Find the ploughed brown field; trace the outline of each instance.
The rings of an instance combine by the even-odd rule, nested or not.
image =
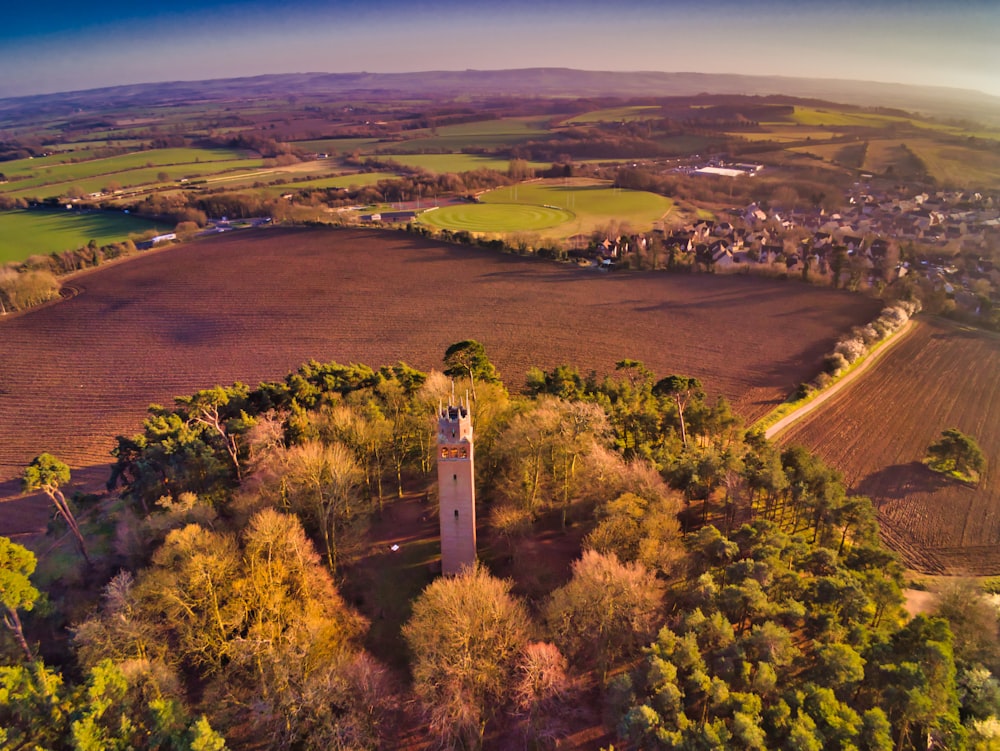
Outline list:
[[[884,539],[915,569],[933,573],[966,574],[1000,574],[1000,379],[1000,337],[983,332],[968,331],[943,321],[920,319],[916,329],[846,389],[781,435],[781,443],[802,443],[842,472],[853,491],[869,496],[877,508]],[[921,463],[929,444],[940,437],[941,430],[954,427],[977,438],[988,463],[977,488],[934,473]]]
[[[468,338],[481,340],[510,388],[519,389],[530,366],[549,368],[565,363],[607,374],[621,358],[639,358],[659,376],[680,372],[701,378],[710,396],[724,394],[747,421],[759,417],[819,370],[822,359],[842,332],[874,317],[881,306],[877,301],[802,284],[745,277],[648,273],[602,273],[429,241],[397,232],[277,228],[235,232],[146,255],[72,279],[77,296],[0,322],[0,483],[0,497],[18,492],[14,481],[32,457],[45,450],[57,455],[91,482],[106,479],[114,435],[138,433],[149,403],[171,404],[174,397],[219,384],[278,380],[309,359],[382,365],[403,361],[423,370],[438,368],[447,345]],[[23,501],[0,507],[0,533],[13,533],[38,522],[39,508]]]

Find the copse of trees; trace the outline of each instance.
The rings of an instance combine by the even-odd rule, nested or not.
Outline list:
[[[975,438],[966,434],[955,428],[943,430],[939,439],[931,443],[928,449],[927,464],[933,470],[951,475],[965,481],[976,483],[985,467],[985,457]]]

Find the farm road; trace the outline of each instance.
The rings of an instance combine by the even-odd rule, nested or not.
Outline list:
[[[1000,419],[1000,337],[931,317],[921,317],[917,325],[861,378],[818,411],[802,418],[779,436],[782,443],[798,443],[816,452],[825,462],[842,473],[851,493],[867,496],[874,502],[884,542],[900,554],[908,567],[927,573],[959,575],[996,575],[1000,573]],[[986,468],[976,486],[950,479],[927,468],[923,462],[929,444],[951,426],[976,437],[987,459]]]
[[[896,333],[857,367],[811,401],[785,416],[765,431],[765,438],[773,439],[784,430],[813,411],[852,383],[886,353],[898,344],[916,325],[912,318]]]

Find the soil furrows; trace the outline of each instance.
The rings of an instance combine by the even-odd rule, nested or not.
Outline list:
[[[913,548],[924,548],[957,573],[967,573],[971,564],[981,573],[1000,573],[1000,556],[965,556],[960,550],[1000,545],[1000,484],[996,468],[1000,450],[1000,338],[984,333],[967,331],[942,321],[926,321],[846,391],[795,425],[781,437],[784,443],[801,442],[842,472],[854,491],[870,496],[878,509],[880,521],[904,556]],[[929,444],[951,426],[976,437],[987,459],[986,469],[976,487],[943,477],[921,464]],[[910,555],[910,563],[919,568],[921,563]]]
[[[307,360],[357,362],[377,367],[402,360],[422,370],[440,368],[443,352],[451,343],[468,338],[482,340],[510,389],[520,389],[528,368],[574,364],[583,372],[613,373],[615,361],[628,357],[642,360],[658,377],[678,372],[700,377],[711,399],[722,394],[748,422],[762,415],[820,369],[822,359],[845,329],[872,319],[881,305],[874,300],[792,282],[728,276],[597,272],[434,242],[402,233],[346,230],[267,229],[228,233],[149,254],[73,278],[78,296],[0,322],[0,481],[17,476],[33,455],[49,450],[74,467],[107,462],[115,434],[138,432],[150,403],[171,404],[174,397],[219,384],[280,379]]]

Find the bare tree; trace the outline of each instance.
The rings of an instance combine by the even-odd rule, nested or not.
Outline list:
[[[498,706],[511,696],[520,656],[527,642],[529,616],[523,604],[510,594],[511,583],[494,578],[478,564],[455,577],[438,579],[429,586],[414,603],[412,616],[403,629],[403,634],[414,656],[412,665],[415,691],[427,712],[430,727],[445,745],[477,748],[481,744],[486,724]]]

